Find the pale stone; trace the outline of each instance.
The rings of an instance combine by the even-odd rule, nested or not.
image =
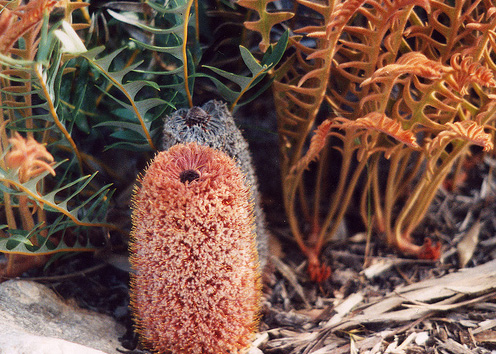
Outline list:
[[[102,353],[115,354],[119,353],[116,348],[121,347],[118,339],[125,331],[124,327],[115,322],[111,317],[79,308],[65,303],[52,291],[43,285],[38,283],[18,280],[11,280],[0,284],[0,337],[0,354],[53,354],[64,353],[73,354],[84,353],[93,354]]]
[[[3,354],[105,354],[105,352],[67,341],[62,339],[38,336],[27,333],[21,328],[12,329],[12,328],[4,332],[5,328],[1,325],[2,331],[0,335],[0,353]]]

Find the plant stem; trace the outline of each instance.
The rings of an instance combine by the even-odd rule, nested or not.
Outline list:
[[[190,16],[191,8],[193,4],[194,0],[189,0],[185,9],[185,18],[183,26],[183,38],[182,49],[183,65],[184,83],[185,91],[188,101],[189,107],[193,107],[193,103],[188,81],[188,59],[187,55],[188,33],[188,25]]]

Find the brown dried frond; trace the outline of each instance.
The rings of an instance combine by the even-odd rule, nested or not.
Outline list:
[[[421,148],[420,147],[417,142],[414,134],[410,131],[404,130],[398,122],[388,117],[384,114],[376,112],[372,112],[363,117],[353,120],[340,117],[334,119],[334,122],[340,124],[340,128],[351,129],[365,129],[378,131],[384,133],[405,144],[415,149]]]
[[[444,125],[447,129],[439,133],[432,141],[427,144],[426,149],[427,155],[432,155],[444,147],[450,142],[455,139],[462,139],[470,142],[476,145],[482,146],[484,151],[489,151],[493,149],[494,145],[492,141],[491,135],[484,132],[484,126],[479,125],[474,121],[461,121],[463,122],[447,123]]]
[[[452,80],[450,80],[451,86],[462,95],[468,94],[467,86],[473,83],[488,87],[495,87],[496,85],[493,72],[488,68],[484,66],[479,62],[474,62],[472,58],[467,56],[463,56],[460,54],[456,54],[451,58],[450,63],[454,71],[452,74]]]
[[[434,80],[442,78],[445,74],[453,71],[452,67],[446,66],[439,62],[429,59],[423,54],[419,52],[409,52],[401,57],[395,64],[387,65],[379,69],[369,78],[363,81],[362,86],[377,82],[385,82],[391,80],[393,81],[400,76],[406,74],[411,74]]]
[[[10,169],[18,169],[19,181],[24,183],[46,171],[50,172],[53,175],[55,175],[55,171],[52,166],[54,163],[54,157],[47,151],[45,146],[37,142],[34,138],[30,137],[27,139],[23,138],[19,133],[15,132],[14,138],[9,139],[9,143],[12,144],[12,148],[5,157],[6,166]]]

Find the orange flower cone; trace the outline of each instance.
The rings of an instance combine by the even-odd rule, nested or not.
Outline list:
[[[219,354],[235,352],[249,346],[257,325],[258,311],[261,292],[253,221],[253,205],[249,200],[250,191],[243,183],[243,175],[232,159],[225,154],[212,148],[191,143],[174,145],[168,151],[160,152],[148,168],[135,195],[133,207],[133,227],[131,248],[131,260],[134,270],[131,283],[131,300],[137,329],[145,346],[151,350],[163,353]]]

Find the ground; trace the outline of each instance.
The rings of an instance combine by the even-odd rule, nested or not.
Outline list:
[[[440,191],[420,229],[416,233],[420,240],[425,235],[443,243],[443,255],[439,261],[426,261],[403,257],[386,247],[378,234],[372,239],[370,257],[365,258],[366,241],[364,235],[359,233],[327,245],[322,258],[333,268],[332,276],[320,285],[308,280],[304,258],[291,238],[282,209],[273,205],[268,214],[270,229],[275,237],[278,251],[273,254],[270,270],[265,277],[264,298],[257,342],[264,353],[479,353],[496,353],[496,262],[496,209],[494,203],[496,188],[492,166],[495,161],[488,156],[476,169],[462,187],[453,192]],[[124,260],[126,256],[125,245],[117,243],[111,253],[75,254],[59,259],[45,270],[32,271],[27,276],[48,285],[66,299],[73,299],[82,307],[111,315],[129,329],[121,341],[123,350],[131,351],[136,350],[137,341],[133,331],[128,305],[128,274]],[[469,272],[458,273],[462,261]]]

